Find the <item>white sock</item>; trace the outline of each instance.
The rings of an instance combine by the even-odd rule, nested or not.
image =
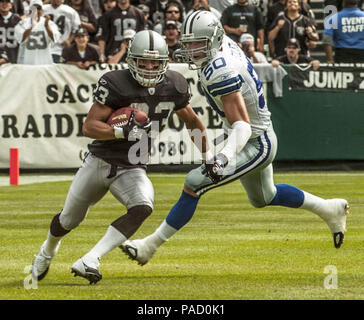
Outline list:
[[[316,214],[321,217],[324,215],[326,215],[328,210],[327,206],[327,202],[326,200],[311,194],[307,192],[303,191],[304,193],[304,201],[301,207],[302,208],[310,211]]]
[[[99,260],[106,254],[122,244],[122,243],[126,241],[127,239],[122,233],[112,226],[110,225],[107,230],[107,231],[103,237],[85,256],[86,258],[88,257],[94,259],[99,259]]]
[[[162,223],[153,234],[147,237],[151,244],[157,247],[158,247],[165,242],[175,234],[178,230],[172,227],[164,220]]]
[[[48,256],[52,256],[53,257],[57,252],[58,251],[57,248],[60,242],[63,237],[57,237],[53,236],[48,230],[48,233],[47,238],[43,245],[43,249],[44,253]]]

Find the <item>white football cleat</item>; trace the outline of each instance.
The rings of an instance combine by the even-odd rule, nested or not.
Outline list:
[[[130,240],[125,241],[120,247],[125,254],[127,254],[130,259],[133,260],[137,261],[139,265],[143,266],[144,265],[152,258],[157,249],[158,248],[154,246],[149,243],[147,238],[144,239]]]
[[[50,266],[51,261],[54,256],[58,251],[60,245],[60,241],[58,244],[55,250],[55,254],[53,256],[49,256],[45,254],[44,249],[45,242],[44,242],[41,247],[39,251],[34,257],[34,259],[32,265],[32,278],[38,281],[42,280],[47,274]]]
[[[80,276],[86,279],[91,283],[89,284],[95,284],[100,280],[102,279],[102,276],[98,268],[100,264],[99,260],[85,257],[83,257],[79,259],[72,265],[71,272],[72,273],[73,273],[75,277]]]
[[[322,217],[328,225],[333,235],[334,246],[339,249],[343,242],[345,231],[346,233],[346,217],[349,212],[349,206],[347,200],[343,199],[331,199],[327,200],[326,199],[327,205],[328,210]]]

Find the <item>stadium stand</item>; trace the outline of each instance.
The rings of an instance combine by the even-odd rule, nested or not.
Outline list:
[[[323,14],[324,6],[324,1],[322,0],[311,0],[310,3],[311,8],[314,13],[317,25],[316,29],[319,35],[319,40],[315,49],[311,52],[311,57],[320,61],[321,62],[326,62],[326,58],[323,45],[322,42],[322,37],[324,26],[324,12]]]

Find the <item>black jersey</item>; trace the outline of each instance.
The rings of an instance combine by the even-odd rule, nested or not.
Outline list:
[[[285,23],[278,33],[274,41],[275,57],[282,56],[286,53],[284,50],[287,45],[289,39],[294,38],[298,40],[301,49],[300,54],[308,55],[309,50],[308,45],[308,37],[305,30],[307,27],[311,27],[315,33],[316,29],[311,19],[307,18],[307,17],[300,14],[296,19],[292,20],[288,17],[286,13],[281,12],[276,18],[272,24],[270,29],[272,29],[277,25],[279,20],[284,19]]]
[[[14,29],[15,27],[21,19],[17,14],[11,14],[11,16],[7,19],[0,15],[0,47],[6,51],[10,63],[17,63],[18,48],[19,46],[15,38],[15,34]]]
[[[123,34],[124,30],[128,29],[132,29],[137,32],[145,29],[145,20],[143,12],[137,8],[133,6],[129,6],[128,10],[121,10],[119,6],[117,6],[105,13],[105,18],[101,20],[103,24],[99,30],[97,36],[98,40],[102,40],[106,42],[105,49],[105,56],[107,56],[111,53],[115,51],[115,49],[119,48],[121,43],[123,39]]]
[[[99,49],[97,46],[88,43],[86,47],[84,56],[82,57],[79,52],[75,43],[74,43],[69,46],[63,48],[61,60],[62,63],[73,62],[78,62],[95,61],[99,62],[100,60],[100,54]]]
[[[189,104],[190,96],[189,86],[185,78],[179,72],[168,70],[162,82],[153,87],[143,87],[133,78],[129,70],[127,69],[108,72],[101,77],[94,92],[94,100],[109,107],[116,110],[120,108],[129,106],[138,108],[145,112],[153,123],[158,122],[160,132],[164,129],[168,118],[172,112],[185,107]],[[128,168],[133,167],[146,167],[151,147],[151,141],[148,137],[148,148],[140,151],[145,153],[138,158],[145,159],[136,164],[134,161],[130,161],[129,152],[130,148],[138,142],[130,141],[124,139],[108,140],[95,140],[88,146],[91,153],[109,163],[115,165]]]

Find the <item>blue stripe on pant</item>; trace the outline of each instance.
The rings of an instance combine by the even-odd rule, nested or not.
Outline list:
[[[264,138],[263,140],[261,136],[257,138],[259,145],[259,151],[257,155],[250,161],[237,168],[232,174],[226,176],[217,184],[213,184],[210,179],[209,183],[196,187],[193,191],[200,196],[212,189],[225,185],[238,179],[249,172],[255,169],[260,165],[264,164],[270,155],[271,151],[271,144],[266,131],[263,136]],[[266,155],[262,158],[264,153],[266,147]]]

